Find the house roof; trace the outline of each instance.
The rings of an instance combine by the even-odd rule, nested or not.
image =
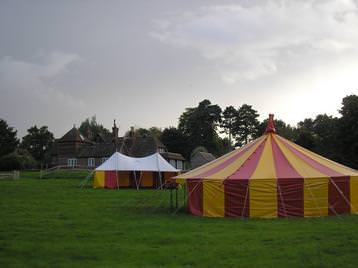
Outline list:
[[[185,159],[181,154],[177,153],[168,152],[165,152],[161,153],[162,156],[167,159],[181,160],[184,161]]]
[[[70,141],[83,142],[84,140],[84,139],[80,133],[80,131],[75,127],[72,128],[72,129],[68,131],[65,135],[58,140],[59,142]]]

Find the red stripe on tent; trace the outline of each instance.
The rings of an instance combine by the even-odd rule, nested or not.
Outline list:
[[[224,181],[225,197],[225,217],[249,217],[249,191],[248,187],[249,181],[248,179],[246,180],[228,180]]]
[[[350,178],[348,177],[334,177],[336,178],[331,178],[329,181],[328,197],[329,207],[329,215],[343,214],[350,213],[350,206],[349,202],[350,198]]]
[[[304,180],[301,178],[285,178],[283,179],[277,179],[277,185],[278,217],[304,217]]]
[[[201,181],[197,180],[188,180],[187,182],[188,196],[188,211],[194,215],[201,216],[203,215],[203,184]]]
[[[307,163],[322,173],[328,176],[333,177],[339,177],[344,176],[344,175],[329,168],[319,163],[313,159],[307,156],[301,152],[296,149],[284,140],[282,138],[282,141],[289,150],[297,156],[302,159]]]
[[[257,140],[255,141],[243,148],[243,150],[238,153],[225,161],[217,166],[211,169],[196,176],[194,177],[203,178],[212,175],[218,172],[226,167],[235,161],[239,158],[251,148],[258,142],[260,142]],[[263,141],[262,143],[264,143]]]
[[[277,178],[302,178],[300,174],[295,170],[284,155],[279,147],[274,137],[272,140],[272,148],[275,165],[276,172]]]
[[[249,179],[255,170],[263,151],[267,138],[266,138],[257,148],[242,165],[236,172],[231,175],[228,179],[229,180],[233,179],[234,180],[244,180]]]
[[[117,172],[115,171],[105,171],[105,188],[114,189],[118,188],[118,183],[117,185],[118,180],[117,179]]]

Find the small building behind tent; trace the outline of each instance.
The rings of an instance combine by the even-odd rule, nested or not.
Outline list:
[[[208,152],[202,151],[197,151],[193,153],[190,160],[191,168],[194,169],[212,161],[216,159],[214,155]]]

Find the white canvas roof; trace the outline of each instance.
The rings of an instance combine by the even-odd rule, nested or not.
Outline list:
[[[170,164],[158,153],[146,157],[138,158],[130,157],[122,154],[116,151],[112,156],[101,165],[95,169],[98,170],[106,170],[129,171],[146,171],[175,172],[179,171]]]

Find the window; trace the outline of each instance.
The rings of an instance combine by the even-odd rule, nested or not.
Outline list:
[[[165,151],[165,149],[161,147],[160,146],[157,150],[157,152],[162,153],[166,152]]]
[[[102,157],[102,163],[104,163],[108,158],[109,157]]]
[[[179,160],[177,160],[177,167],[176,168],[180,170],[184,169],[183,168],[183,161]]]
[[[176,168],[176,161],[174,159],[170,159],[169,163],[174,167]]]
[[[94,167],[95,165],[95,158],[88,158],[88,167]]]
[[[72,159],[68,159],[67,164],[68,167],[72,167],[73,168],[77,166],[77,159],[73,158]]]

